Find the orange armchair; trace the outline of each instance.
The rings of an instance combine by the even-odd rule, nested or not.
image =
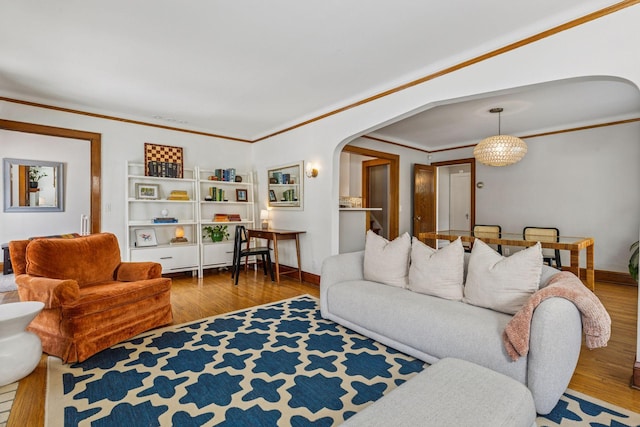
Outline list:
[[[121,262],[119,246],[115,234],[101,233],[72,239],[60,239],[50,238],[14,241],[9,242],[10,254],[21,301],[42,301],[46,306],[30,325],[28,329],[40,337],[44,352],[59,357],[67,363],[84,361],[91,356],[117,343],[150,329],[172,323],[172,313],[170,301],[171,279],[161,277],[161,265],[153,262]]]

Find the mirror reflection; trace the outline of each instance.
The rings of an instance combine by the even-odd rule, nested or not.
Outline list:
[[[3,162],[4,192],[4,212],[23,212],[27,211],[40,212],[63,211],[63,182],[62,178],[63,168],[63,163],[23,159],[16,159],[4,158]]]
[[[268,182],[268,193],[269,206],[273,209],[303,209],[303,162],[298,163],[285,165],[271,168],[267,170]]]

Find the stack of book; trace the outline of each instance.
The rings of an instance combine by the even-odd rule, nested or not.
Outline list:
[[[178,163],[169,162],[153,161],[147,161],[147,176],[160,177],[181,178],[181,165]]]
[[[188,194],[186,190],[173,190],[167,199],[170,200],[189,200],[189,198]]]
[[[178,223],[178,219],[177,218],[169,217],[155,217],[157,218],[153,218],[153,223],[159,223],[157,224],[166,223]]]
[[[235,168],[230,168],[228,169],[215,169],[214,174],[215,179],[212,180],[234,182],[236,178],[236,172]],[[212,179],[211,177],[208,179]]]
[[[214,187],[210,187],[209,190],[209,197],[210,195],[212,201],[226,201],[225,198],[225,191],[221,188]]]
[[[229,220],[229,218],[227,214],[222,214],[216,213],[213,218],[213,222],[228,222]]]
[[[283,192],[283,201],[296,201],[295,192],[293,189],[291,189]]]
[[[239,222],[241,221],[241,217],[240,214],[228,214],[228,220],[234,222]]]

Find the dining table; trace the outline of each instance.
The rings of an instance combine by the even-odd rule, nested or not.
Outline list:
[[[586,253],[586,259],[585,278],[587,286],[593,291],[595,291],[594,246],[594,239],[591,237],[558,236],[554,241],[548,241],[548,236],[540,236],[540,240],[535,240],[535,236],[531,236],[526,240],[522,233],[500,232],[497,237],[493,237],[483,236],[481,240],[488,244],[495,244],[505,246],[527,247],[535,245],[539,241],[542,248],[565,250],[570,252],[570,265],[567,269],[581,279],[580,253],[583,249]],[[454,241],[459,238],[463,242],[467,242],[472,244],[476,237],[474,236],[472,231],[460,230],[444,230],[440,231],[426,232],[419,233],[418,237],[422,242],[434,247],[437,247],[436,240],[441,240]]]

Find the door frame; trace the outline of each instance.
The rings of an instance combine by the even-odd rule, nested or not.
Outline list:
[[[0,129],[28,133],[51,136],[81,140],[87,141],[90,145],[90,172],[91,176],[90,189],[90,225],[91,233],[99,233],[101,230],[101,134],[97,133],[57,127],[0,119]]]
[[[341,150],[348,152],[376,158],[390,160],[389,179],[389,240],[393,240],[398,236],[399,230],[399,170],[400,156],[393,154],[370,149],[361,147],[347,145]]]
[[[389,172],[391,162],[387,159],[375,158],[377,159],[367,160],[362,162],[362,193],[363,207],[367,208],[371,207],[369,203],[369,185],[370,179],[369,168],[377,166],[389,166]],[[365,233],[370,228],[371,220],[371,212],[366,210],[366,228]],[[388,218],[387,223],[383,225],[386,229],[388,236],[390,226]],[[389,204],[387,200],[387,214],[389,213]],[[387,192],[387,199],[389,198],[389,192]]]
[[[473,229],[475,222],[476,200],[475,187],[476,179],[476,158],[466,158],[464,159],[450,160],[446,161],[436,162],[431,163],[431,165],[437,168],[443,166],[449,166],[463,164],[470,164],[470,228]],[[438,206],[437,187],[436,189],[436,212]]]

